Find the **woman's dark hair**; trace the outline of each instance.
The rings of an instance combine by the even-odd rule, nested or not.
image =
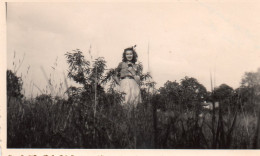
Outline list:
[[[122,60],[123,62],[127,62],[126,53],[128,51],[132,51],[133,54],[133,58],[132,58],[131,62],[134,63],[137,61],[138,56],[135,50],[134,49],[135,45],[134,47],[132,47],[124,49]]]

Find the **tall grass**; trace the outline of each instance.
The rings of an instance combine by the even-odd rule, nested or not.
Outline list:
[[[143,74],[142,89],[141,88],[143,102],[138,105],[136,109],[129,109],[121,105],[122,94],[113,89],[115,85],[111,78],[115,70],[110,70],[104,75],[100,72],[99,81],[93,81],[93,71],[98,69],[85,67],[85,70],[90,73],[90,79],[76,79],[80,82],[85,82],[83,87],[68,86],[67,77],[64,73],[64,82],[60,83],[59,87],[50,79],[54,76],[47,77],[47,73],[45,73],[49,91],[43,92],[35,98],[28,98],[12,94],[8,94],[7,115],[7,147],[10,148],[152,148],[175,149],[226,149],[238,149],[259,148],[257,141],[259,126],[257,123],[257,116],[241,102],[239,96],[233,96],[219,102],[221,107],[211,110],[205,109],[201,107],[201,95],[206,96],[204,88],[194,78],[188,79],[185,77],[182,81],[182,85],[175,82],[167,82],[171,87],[167,87],[151,92],[150,91],[154,86],[154,82],[145,81],[145,78],[150,76]],[[63,86],[66,90],[66,98],[53,94],[59,92]],[[112,81],[106,92],[102,83],[108,81]],[[193,89],[189,83],[195,84],[200,87]],[[213,95],[208,95],[208,99],[214,98]],[[202,94],[197,94],[198,88]],[[73,77],[75,73],[71,73],[70,77]],[[171,92],[167,91],[171,88]]]
[[[195,110],[184,111],[183,113],[173,110],[159,111],[153,112],[154,106],[153,102],[145,101],[137,107],[135,119],[129,114],[129,110],[125,109],[116,98],[121,98],[115,93],[107,93],[99,102],[97,109],[95,124],[91,100],[83,101],[77,96],[66,100],[52,97],[49,95],[43,95],[39,96],[35,99],[25,100],[17,100],[15,97],[10,99],[8,109],[8,148],[136,148],[189,148],[193,149],[224,148],[253,148],[254,135],[256,130],[256,117],[250,113],[245,118],[242,112],[230,115],[225,114],[220,117],[219,112],[216,116],[215,130],[215,134],[212,133],[212,112],[205,110],[203,117],[196,117]],[[156,126],[153,118],[156,113]],[[135,144],[134,136],[137,139]]]

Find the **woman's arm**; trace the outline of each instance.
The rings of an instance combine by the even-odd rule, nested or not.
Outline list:
[[[140,85],[140,74],[141,70],[140,72],[140,66],[138,65],[137,64],[135,73],[134,78],[138,85]]]
[[[116,76],[113,77],[117,85],[121,84],[120,83],[120,81],[118,77]]]
[[[120,82],[120,77],[119,79],[120,75],[120,72],[122,68],[122,63],[123,62],[119,63],[118,67],[114,70],[116,71],[114,76],[113,77],[114,80],[119,86]]]

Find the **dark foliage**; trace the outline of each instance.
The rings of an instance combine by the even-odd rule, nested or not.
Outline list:
[[[22,80],[11,71],[7,71],[7,90],[8,97],[7,112],[7,144],[8,148],[165,148],[191,149],[228,148],[250,148],[257,147],[257,139],[260,135],[255,135],[257,130],[256,115],[252,114],[256,109],[255,105],[260,102],[258,97],[259,93],[259,71],[256,73],[246,73],[239,88],[235,90],[225,84],[220,85],[211,92],[207,92],[206,88],[194,78],[190,77],[183,78],[179,83],[175,81],[168,81],[158,90],[154,90],[155,82],[151,81],[151,76],[147,73],[141,73],[141,92],[143,102],[138,105],[136,109],[131,109],[121,106],[122,94],[115,90],[115,83],[113,79],[115,75],[115,69],[111,69],[105,72],[106,63],[104,58],[98,58],[92,62],[85,59],[82,52],[78,49],[74,51],[66,53],[67,61],[69,65],[68,73],[67,77],[81,85],[80,87],[71,86],[67,88],[66,94],[69,98],[56,97],[46,94],[40,95],[33,99],[22,98],[21,90],[22,88]],[[201,104],[204,101],[219,101],[220,107],[213,110],[203,108]],[[106,91],[104,85],[109,85]]]
[[[10,70],[7,70],[7,95],[8,101],[9,101],[11,97],[16,97],[14,98],[21,99],[23,96],[24,95],[20,92],[22,91],[22,87],[23,83],[21,78],[17,76],[16,75],[15,73]]]

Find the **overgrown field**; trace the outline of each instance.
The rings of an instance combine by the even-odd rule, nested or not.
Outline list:
[[[64,85],[66,88],[65,96],[56,96],[51,94],[53,88],[53,84],[48,84],[50,94],[43,93],[35,98],[30,98],[26,97],[21,93],[23,80],[17,76],[15,71],[7,70],[7,144],[8,148],[139,148],[206,149],[219,148],[238,149],[259,148],[259,136],[258,111],[260,87],[260,69],[256,72],[249,72],[245,74],[241,81],[241,86],[236,90],[225,84],[216,87],[213,91],[207,91],[205,87],[194,78],[190,77],[184,77],[180,82],[172,81],[168,81],[158,90],[154,89],[155,82],[151,81],[150,73],[143,73],[141,76],[141,89],[143,102],[139,104],[136,109],[131,109],[120,105],[122,98],[122,93],[117,92],[114,88],[115,84],[112,78],[115,74],[115,69],[105,71],[106,65],[106,61],[102,58],[96,59],[93,64],[85,58],[80,50],[76,50],[66,54],[67,61],[69,65],[68,73],[66,77],[79,84],[79,87]],[[203,101],[212,102],[220,102],[218,107],[213,105],[213,109],[207,109],[202,106]],[[109,85],[108,89],[105,89],[104,85]]]

